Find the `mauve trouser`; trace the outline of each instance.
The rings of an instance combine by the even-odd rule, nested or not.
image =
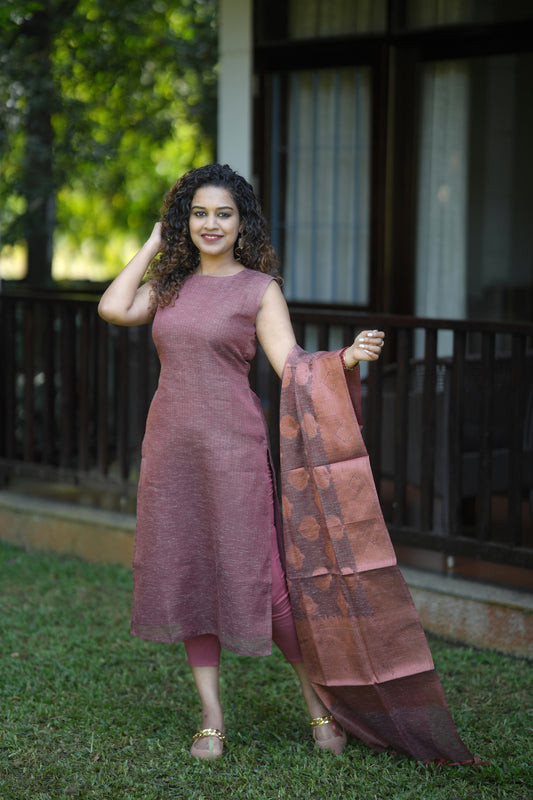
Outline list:
[[[298,663],[303,661],[302,655],[298,642],[284,574],[280,559],[275,529],[273,525],[272,530],[272,638],[289,663]],[[218,637],[213,634],[204,634],[184,642],[190,666],[218,666],[220,662],[220,655],[221,649]]]

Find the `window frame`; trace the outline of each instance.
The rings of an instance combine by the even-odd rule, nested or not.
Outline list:
[[[254,51],[255,95],[254,100],[254,142],[253,165],[256,186],[264,208],[269,210],[271,199],[270,173],[271,155],[270,144],[271,116],[270,77],[273,72],[348,66],[365,66],[370,67],[372,86],[371,135],[373,144],[370,177],[370,277],[368,306],[346,306],[380,312],[413,315],[415,300],[415,258],[417,214],[419,97],[418,92],[419,65],[425,62],[525,53],[533,53],[533,19],[483,24],[468,23],[407,30],[404,26],[406,0],[388,0],[387,30],[382,33],[363,34],[302,40],[282,40],[259,42],[257,38],[257,18]],[[276,14],[275,8],[269,5],[269,13]],[[256,12],[260,1],[254,0]]]

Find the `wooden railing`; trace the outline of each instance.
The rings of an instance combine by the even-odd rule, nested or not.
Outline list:
[[[140,447],[147,410],[157,382],[158,364],[148,327],[122,328],[108,325],[99,318],[96,311],[96,299],[92,297],[44,293],[39,295],[0,295],[1,371],[3,378],[0,443],[0,469],[5,480],[17,476],[25,476],[44,481],[58,481],[128,496],[134,494],[138,475]]]
[[[435,320],[384,315],[362,315],[346,309],[291,305],[291,313],[298,340],[308,350],[337,349],[350,342],[356,329],[381,328],[388,334],[383,359],[363,371],[364,434],[385,517],[395,543],[439,550],[447,554],[475,556],[505,564],[533,567],[533,325]],[[63,483],[134,500],[140,460],[140,448],[146,415],[158,379],[158,365],[148,327],[118,328],[102,322],[96,314],[96,298],[84,295],[0,293],[0,373],[2,378],[0,446],[0,474],[5,485],[22,478],[43,483]],[[276,458],[279,384],[260,353],[252,371],[252,381],[262,399],[272,435],[273,452]]]
[[[363,411],[364,435],[387,524],[395,544],[404,544],[521,566],[533,567],[533,325],[526,323],[473,322],[461,320],[441,320],[379,315],[362,315],[336,309],[292,305],[291,314],[298,340],[308,349],[328,350],[352,342],[354,329],[381,328],[388,334],[383,358],[363,372]],[[273,387],[270,400],[275,410],[276,391]]]

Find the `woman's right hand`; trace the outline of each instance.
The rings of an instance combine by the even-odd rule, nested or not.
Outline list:
[[[162,223],[159,221],[155,223],[151,233],[149,237],[148,242],[153,248],[157,247],[157,253],[161,250],[163,242],[162,235],[161,236]]]

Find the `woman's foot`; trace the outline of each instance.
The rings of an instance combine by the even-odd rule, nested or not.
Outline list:
[[[224,723],[222,709],[219,707],[205,709],[202,714],[202,725],[205,726],[193,736],[193,741],[190,753],[197,758],[209,760],[215,760],[221,756],[226,738],[224,731]]]
[[[299,679],[307,709],[312,719],[310,724],[313,728],[313,737],[319,749],[327,749],[339,755],[343,752],[347,741],[345,733],[336,722],[316,693],[309,679],[305,666],[303,662],[295,662],[291,664]]]
[[[190,751],[193,756],[201,759],[212,760],[219,758],[222,754],[225,740],[223,712],[219,695],[219,671],[218,666],[193,666],[192,672],[202,705],[202,729],[197,732],[193,738],[193,743]]]
[[[221,730],[214,728],[205,728],[195,734],[193,738],[193,743],[190,752],[194,757],[206,760],[214,760],[218,758],[222,755],[224,742],[226,741],[226,736]]]
[[[321,749],[329,750],[337,755],[342,754],[346,745],[347,739],[345,732],[338,725],[330,713],[324,716],[315,718],[311,720],[310,724],[313,728],[313,737],[317,746]]]

